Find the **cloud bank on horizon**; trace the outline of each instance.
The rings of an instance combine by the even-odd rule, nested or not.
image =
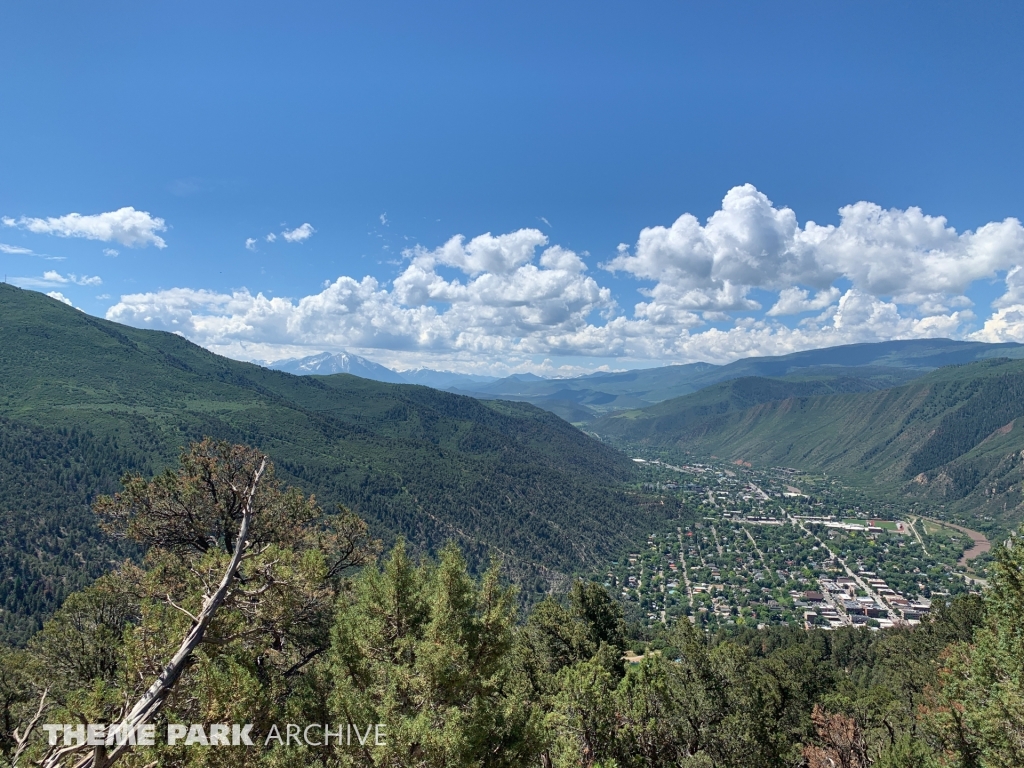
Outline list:
[[[528,228],[500,235],[455,236],[434,250],[419,246],[405,250],[401,272],[390,281],[344,275],[326,283],[320,292],[292,300],[239,289],[230,294],[188,287],[124,295],[106,312],[109,320],[177,332],[212,351],[239,359],[268,360],[332,349],[353,349],[400,369],[422,365],[459,370],[577,372],[598,367],[597,361],[616,359],[615,367],[700,360],[722,362],[753,355],[771,355],[847,343],[941,336],[993,342],[1024,341],[1024,227],[1014,217],[958,233],[943,217],[860,202],[840,208],[838,225],[799,224],[795,211],[776,205],[749,183],[729,190],[720,207],[704,224],[687,212],[670,225],[644,227],[633,245],[619,244],[617,254],[592,273],[579,254],[555,244],[539,230]],[[100,216],[56,219],[23,219],[3,223],[68,236],[96,236],[126,245],[164,244],[156,228],[140,222],[134,230],[99,224]],[[618,273],[640,281],[643,300],[628,308],[618,305],[600,273]],[[979,315],[967,292],[976,281],[1004,281],[1004,293]],[[288,242],[302,242],[315,232],[310,224],[281,233]]]

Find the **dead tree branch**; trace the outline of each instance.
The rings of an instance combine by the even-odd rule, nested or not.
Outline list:
[[[204,598],[202,610],[195,616],[191,627],[174,655],[158,677],[121,722],[115,726],[120,734],[135,733],[159,711],[186,667],[193,653],[202,641],[217,611],[228,596],[247,548],[253,520],[253,501],[259,481],[268,463],[264,457],[241,495],[244,499],[241,519],[231,559],[216,590]],[[88,749],[92,751],[73,764],[73,768],[108,768],[132,747],[129,743],[115,745],[108,753],[104,747],[76,747],[50,751],[41,762],[42,768],[59,768],[66,755]],[[238,488],[231,488],[238,494]]]

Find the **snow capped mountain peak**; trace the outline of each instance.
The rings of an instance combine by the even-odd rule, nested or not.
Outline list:
[[[346,373],[368,379],[389,383],[407,383],[401,375],[379,364],[360,356],[342,351],[338,353],[324,352],[303,358],[282,360],[271,363],[266,367],[298,375],[327,375]]]

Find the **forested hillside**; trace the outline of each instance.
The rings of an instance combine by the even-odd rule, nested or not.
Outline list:
[[[578,768],[1002,768],[1022,765],[1024,651],[1019,624],[1024,605],[1024,548],[999,547],[986,593],[940,601],[919,623],[872,632],[868,628],[724,627],[712,636],[684,619],[660,630],[657,644],[632,641],[619,604],[596,582],[576,580],[564,600],[550,596],[523,613],[496,568],[474,576],[454,543],[443,548],[436,560],[416,558],[400,543],[382,558],[353,515],[332,523],[310,499],[282,486],[264,455],[245,447],[205,441],[183,454],[180,467],[151,480],[137,478],[122,492],[95,505],[106,524],[147,549],[141,564],[126,564],[70,597],[21,650],[0,646],[0,765],[98,768],[109,765],[258,768],[470,768]],[[42,723],[72,723],[114,723],[122,735],[152,725],[154,739],[110,739],[103,750],[94,742],[48,739]],[[226,729],[246,725],[251,742],[214,741],[213,727]],[[168,737],[167,724],[192,724],[185,742]],[[374,739],[338,737],[357,725]]]
[[[678,431],[689,433],[714,430],[724,414],[768,402],[798,397],[871,392],[893,387],[893,382],[883,375],[878,377],[824,376],[817,377],[802,375],[776,379],[761,377],[744,377],[709,386],[691,395],[677,398],[641,411],[629,411],[621,415],[624,419],[634,418],[656,430],[658,434],[672,434]],[[614,414],[594,425],[594,429],[604,429],[605,424],[620,424],[616,420],[620,414]]]
[[[997,357],[1024,358],[1024,344],[1009,343],[995,344],[945,339],[913,339],[848,345],[803,351],[780,356],[744,358],[725,365],[697,363],[611,373],[600,373],[569,379],[544,379],[534,376],[517,375],[485,384],[461,385],[465,393],[484,398],[495,397],[529,402],[552,411],[574,423],[586,422],[609,412],[640,408],[696,392],[716,384],[749,377],[773,377],[828,378],[865,381],[865,390],[896,386],[906,383],[940,367],[968,363]]]
[[[940,369],[909,384],[875,392],[823,394],[812,392],[820,383],[757,379],[741,380],[640,410],[615,413],[592,424],[590,429],[612,443],[747,461],[764,466],[781,465],[838,475],[848,482],[932,504],[940,504],[981,528],[1004,532],[1018,525],[1024,512],[1021,483],[1024,478],[1024,431],[1019,417],[1024,416],[1024,362],[999,359]]]
[[[40,487],[40,494],[6,493],[3,510],[10,525],[3,541],[23,554],[4,559],[0,578],[16,615],[57,604],[60,590],[25,596],[12,588],[18,574],[35,567],[75,585],[107,564],[112,555],[95,533],[84,507],[99,490],[108,490],[123,470],[155,471],[175,461],[180,447],[205,435],[258,446],[272,455],[283,478],[315,495],[326,509],[342,503],[369,521],[374,533],[389,542],[402,535],[415,547],[432,551],[450,539],[457,540],[475,566],[495,552],[527,590],[543,590],[576,570],[590,568],[649,528],[664,508],[644,504],[621,489],[634,468],[628,458],[550,414],[527,404],[480,401],[419,386],[382,384],[351,376],[299,377],[218,357],[175,335],[129,328],[85,315],[43,295],[2,285],[0,289],[0,413],[3,441],[37,446],[10,451],[2,481],[4,490]],[[29,519],[44,530],[65,529],[47,548],[30,544]],[[79,546],[77,536],[93,544]],[[8,530],[25,531],[8,538]]]
[[[41,627],[43,618],[71,592],[81,589],[132,553],[135,549],[101,534],[89,505],[97,494],[117,491],[120,472],[132,470],[146,472],[148,468],[135,462],[111,440],[98,440],[76,429],[43,428],[0,418],[0,613],[0,638],[20,643]]]

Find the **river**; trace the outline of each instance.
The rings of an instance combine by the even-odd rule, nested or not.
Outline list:
[[[957,530],[967,535],[973,543],[972,547],[964,552],[958,563],[961,567],[966,567],[969,561],[991,550],[991,543],[982,533],[954,524],[929,518],[923,518],[937,524]]]

